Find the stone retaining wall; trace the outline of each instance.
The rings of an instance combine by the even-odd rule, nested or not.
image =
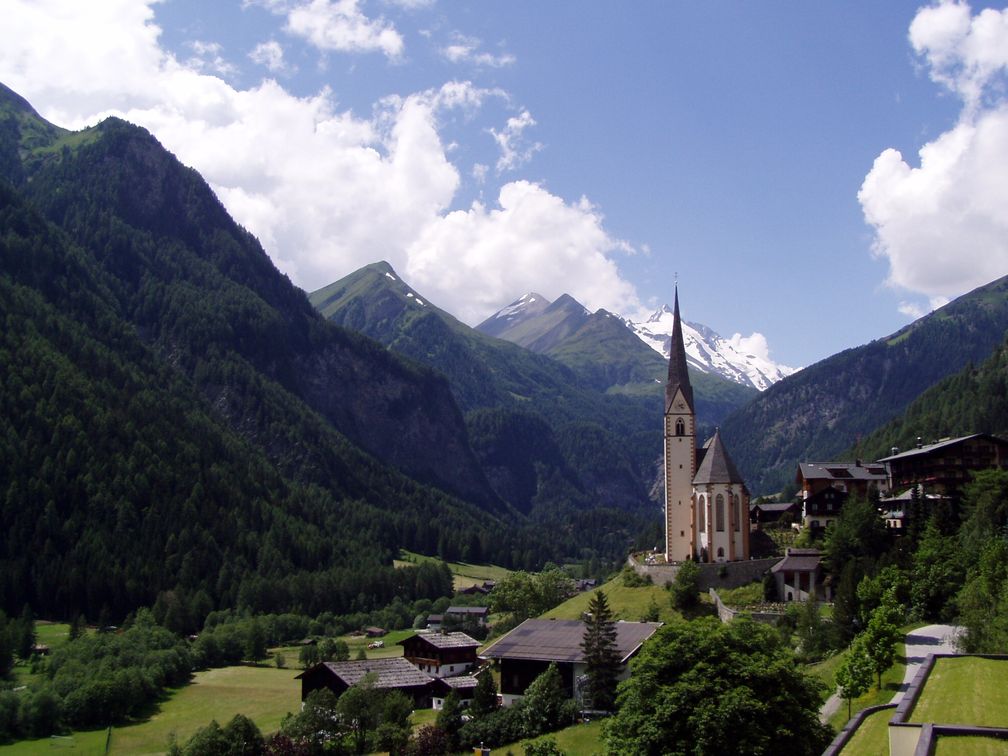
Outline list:
[[[774,624],[784,614],[780,612],[758,612],[748,611],[744,609],[734,609],[724,604],[717,592],[714,588],[710,588],[709,593],[716,607],[719,618],[723,623],[727,623],[740,614],[747,614],[753,621]]]
[[[754,559],[746,561],[715,563],[699,563],[700,572],[699,579],[700,590],[707,591],[711,589],[740,587],[761,579],[764,573],[780,560],[780,556],[766,559]],[[653,565],[642,565],[630,555],[627,563],[641,576],[650,575],[655,584],[662,585],[673,582],[680,563]]]

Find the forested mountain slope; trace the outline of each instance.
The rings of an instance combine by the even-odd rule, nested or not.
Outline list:
[[[988,359],[976,366],[970,364],[955,375],[947,377],[924,392],[906,408],[905,412],[877,430],[854,447],[850,454],[869,459],[877,459],[889,455],[893,446],[905,450],[912,449],[920,437],[926,444],[940,438],[964,436],[976,433],[989,433],[1008,438],[1008,344],[1003,343]]]
[[[85,132],[69,133],[46,123],[18,95],[0,87],[0,514],[0,608],[15,614],[25,602],[50,616],[119,616],[167,591],[203,609],[237,605],[254,611],[357,612],[430,592],[416,571],[393,571],[390,558],[399,547],[452,558],[484,559],[520,567],[623,545],[625,533],[577,527],[545,529],[520,517],[494,494],[469,442],[463,418],[442,375],[393,355],[376,343],[326,322],[274,266],[254,238],[233,222],[198,174],[182,166],[144,130],[112,118]]]
[[[968,364],[984,361],[1003,340],[1008,326],[1008,276],[970,292],[886,338],[836,354],[778,382],[724,421],[721,430],[736,462],[755,494],[777,491],[794,476],[797,462],[833,459],[900,413],[926,389]]]
[[[311,302],[330,320],[383,342],[393,350],[444,373],[466,415],[471,441],[498,495],[524,512],[568,506],[584,509],[596,507],[653,508],[647,496],[654,473],[654,460],[661,446],[660,401],[654,397],[607,396],[585,384],[575,372],[556,361],[468,327],[409,287],[386,262],[368,266],[310,295]]]

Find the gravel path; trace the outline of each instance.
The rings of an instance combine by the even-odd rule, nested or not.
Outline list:
[[[962,628],[951,625],[936,625],[922,627],[908,633],[905,639],[907,663],[903,681],[891,702],[896,704],[900,701],[927,655],[934,653],[955,653],[955,641]],[[823,705],[820,711],[821,722],[828,722],[844,702],[837,689]]]

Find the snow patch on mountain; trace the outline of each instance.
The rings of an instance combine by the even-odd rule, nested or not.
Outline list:
[[[698,370],[716,373],[744,385],[750,385],[761,391],[783,378],[794,373],[799,369],[774,362],[769,355],[769,348],[765,337],[757,332],[747,337],[737,333],[726,339],[705,325],[683,321],[683,339],[688,362]],[[646,344],[665,357],[669,357],[669,347],[674,318],[672,309],[665,304],[642,323],[624,319],[627,326]]]

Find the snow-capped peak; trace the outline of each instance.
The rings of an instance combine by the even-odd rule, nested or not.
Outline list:
[[[780,379],[798,370],[775,362],[769,356],[769,348],[765,337],[757,332],[747,337],[737,333],[726,339],[704,325],[682,321],[683,339],[688,362],[698,370],[716,373],[743,385],[750,385],[762,391]],[[623,321],[646,344],[667,358],[674,319],[673,309],[665,304],[643,322]]]

